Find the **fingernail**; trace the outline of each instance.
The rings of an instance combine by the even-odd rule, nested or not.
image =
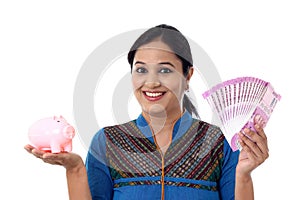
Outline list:
[[[247,128],[245,128],[244,131],[245,133],[249,133],[250,130]]]
[[[258,120],[258,121],[262,119],[262,118],[259,114],[257,115],[256,116],[256,120]]]
[[[259,129],[261,127],[257,124],[256,123],[255,128]]]

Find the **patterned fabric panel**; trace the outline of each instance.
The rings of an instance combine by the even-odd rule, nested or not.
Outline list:
[[[164,173],[166,177],[196,180],[200,180],[216,182],[220,177],[223,154],[223,142],[224,138],[219,129],[205,122],[194,120],[192,125],[184,135],[171,144],[164,156]],[[128,178],[143,178],[140,180],[116,183],[114,187],[119,187],[131,185],[144,185],[161,184],[161,181],[146,180],[145,177],[159,177],[162,173],[162,157],[155,144],[154,144],[142,134],[136,125],[135,120],[124,124],[105,128],[106,141],[107,145],[107,156],[113,180]],[[202,184],[192,183],[181,181],[165,181],[165,185],[190,187],[211,190],[216,190],[216,186],[207,186]]]
[[[216,181],[220,178],[221,163],[220,162],[223,157],[223,143],[224,137],[221,133],[219,129],[207,123],[200,121],[195,121],[185,135],[176,142],[171,145],[167,152],[165,156],[165,176],[176,177],[199,180]]]
[[[217,191],[217,186],[213,186],[202,184],[189,183],[183,182],[175,182],[165,181],[165,185],[181,187],[190,187],[192,188],[201,189],[213,191]],[[145,181],[132,181],[116,183],[114,185],[115,188],[126,186],[130,186],[145,185],[160,185],[161,183],[161,181],[156,181],[149,180]]]
[[[155,145],[142,134],[139,130],[134,121],[124,124],[105,128],[107,151],[107,157],[110,167],[113,180],[114,179],[124,178],[139,177],[145,177],[161,176],[161,156]]]

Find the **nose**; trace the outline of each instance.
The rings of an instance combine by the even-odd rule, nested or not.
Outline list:
[[[160,82],[146,82],[145,85],[150,88],[155,88],[160,86],[161,85]]]
[[[158,87],[162,84],[161,83],[157,75],[153,74],[149,74],[146,81],[145,82],[145,86],[150,87],[148,88],[153,88]]]

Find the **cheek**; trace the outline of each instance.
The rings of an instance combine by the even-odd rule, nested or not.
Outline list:
[[[144,81],[141,77],[137,77],[133,75],[132,76],[132,86],[134,91],[135,91],[143,86],[144,82]]]
[[[162,80],[162,84],[166,87],[173,93],[177,96],[179,97],[184,91],[185,87],[185,82],[182,77],[172,77],[172,79],[168,80],[167,79],[163,81]]]

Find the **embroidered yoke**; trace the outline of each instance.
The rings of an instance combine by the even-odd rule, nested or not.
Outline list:
[[[106,172],[111,179],[110,183],[113,191],[110,198],[117,199],[222,199],[234,199],[235,165],[237,161],[237,155],[232,152],[219,128],[205,122],[194,119],[191,119],[191,124],[181,136],[171,143],[167,151],[162,155],[156,144],[147,137],[137,125],[137,121],[134,120],[124,124],[106,127],[102,130],[105,136],[105,165],[107,168]],[[92,184],[89,177],[90,186]]]

